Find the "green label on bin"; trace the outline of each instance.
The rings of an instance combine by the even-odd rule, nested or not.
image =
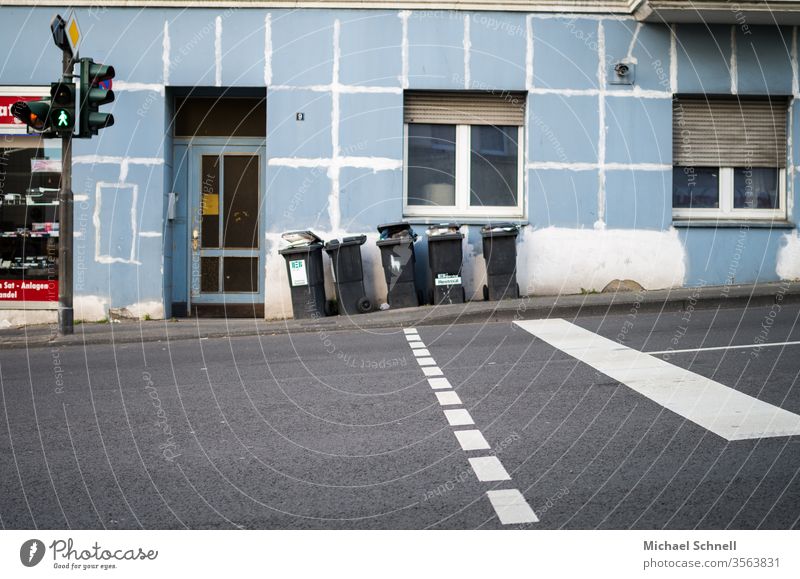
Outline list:
[[[299,286],[308,285],[308,281],[305,260],[291,260],[289,263],[291,282],[291,286]]]

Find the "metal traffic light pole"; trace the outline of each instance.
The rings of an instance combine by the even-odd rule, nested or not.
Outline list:
[[[60,335],[74,334],[73,285],[73,204],[72,181],[72,132],[62,135],[62,150],[61,155],[62,163],[61,180],[58,198],[59,225],[58,304],[58,331]],[[62,50],[62,61],[63,73],[62,82],[71,84],[73,80],[73,56],[69,50]]]

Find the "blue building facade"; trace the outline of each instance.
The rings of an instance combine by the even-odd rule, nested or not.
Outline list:
[[[797,28],[792,25],[642,21],[632,13],[461,10],[369,9],[234,7],[232,6],[75,8],[83,33],[81,54],[115,66],[113,124],[93,140],[75,141],[74,152],[76,318],[89,320],[106,318],[109,308],[124,308],[134,316],[159,318],[183,313],[203,304],[262,304],[265,318],[292,316],[284,259],[277,253],[285,230],[311,229],[324,239],[367,233],[363,250],[367,291],[377,304],[387,295],[376,242],[378,223],[408,220],[419,233],[429,224],[452,220],[464,224],[464,282],[468,298],[481,299],[485,271],[479,227],[497,221],[518,222],[518,281],[523,295],[601,291],[611,280],[630,279],[648,289],[800,279],[800,239],[796,230],[799,153],[796,146],[798,81]],[[409,124],[403,113],[411,91],[433,91],[523,95],[524,120],[512,140],[518,147],[519,184],[513,207],[501,210],[475,205],[431,212],[408,201]],[[676,97],[709,96],[743,102],[768,98],[785,114],[786,146],[769,211],[731,211],[685,212],[674,206]],[[60,59],[47,27],[56,7],[0,6],[0,85],[41,89],[59,76]],[[220,157],[214,200],[258,234],[255,242],[234,251],[200,251],[196,244],[198,216],[214,215],[203,179],[205,158]],[[220,100],[198,123],[225,117],[265,123],[259,132],[232,130],[227,136],[179,129],[192,119],[178,119],[181,99]],[[235,174],[258,189],[257,203],[247,208],[220,201],[218,189]],[[236,98],[265,103],[265,113],[242,117]],[[213,261],[222,286],[206,285],[199,268]],[[425,275],[426,243],[423,235],[417,245],[419,275]],[[250,284],[235,282],[234,276],[256,279]],[[630,70],[624,79],[618,74],[620,63]]]

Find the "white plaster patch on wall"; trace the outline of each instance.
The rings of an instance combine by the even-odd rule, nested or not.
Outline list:
[[[600,91],[598,96],[599,120],[598,151],[598,166],[597,220],[593,226],[597,229],[605,229],[606,179],[606,137],[607,133],[606,120],[606,104],[605,100],[606,84],[606,64],[605,33],[602,19],[598,23],[598,39],[597,43],[599,60],[598,65],[598,84]]]
[[[792,93],[796,98],[800,93],[800,83],[798,80],[798,53],[797,30],[797,26],[792,26],[792,36],[790,57],[792,73]]]
[[[272,81],[272,54],[273,50],[272,43],[271,12],[265,15],[264,28],[264,41],[265,45],[264,54],[264,81],[266,86],[270,85]]]
[[[470,55],[471,49],[470,26],[470,15],[466,14],[464,17],[463,44],[464,56],[464,88],[469,89],[471,84],[470,77]]]
[[[51,310],[29,310],[17,309],[15,310],[0,310],[0,329],[5,328],[13,328],[38,324],[53,324],[57,322],[57,311]]]
[[[528,91],[532,90],[534,85],[533,65],[534,59],[534,48],[533,25],[532,15],[530,14],[526,16],[526,87]],[[530,107],[526,107],[527,111]]]
[[[469,242],[471,226],[461,226],[461,232],[465,235],[462,244],[463,259],[462,262],[462,282],[467,300],[483,300],[483,287],[486,282],[486,267],[482,249],[482,241],[477,241],[476,245]]]
[[[626,55],[626,61],[630,63],[638,63],[638,59],[633,56],[633,53],[637,43],[640,32],[643,26],[643,22],[637,22]]]
[[[281,241],[280,234],[268,234],[265,237],[266,252],[265,267],[265,319],[283,319],[292,317],[292,308],[290,288],[286,269],[285,258],[278,253]]]
[[[672,23],[670,31],[670,89],[672,93],[676,93],[678,90],[678,65],[677,42],[676,25]]]
[[[730,41],[731,45],[730,47],[731,51],[729,70],[730,71],[731,91],[732,94],[738,94],[738,71],[737,50],[736,33],[737,25],[731,25]]]
[[[134,241],[137,235],[137,220],[136,211],[138,196],[138,184],[120,183],[96,182],[95,203],[93,217],[93,223],[95,230],[95,260],[99,263],[121,263],[140,264],[136,259],[136,245]],[[126,251],[121,251],[126,257],[119,255],[114,256],[102,253],[103,232],[101,214],[103,203],[103,189],[112,189],[111,203],[120,203],[120,190],[131,190],[130,209],[130,244],[129,257]],[[114,232],[106,232],[108,236]]]
[[[107,318],[108,310],[108,300],[102,296],[92,295],[75,295],[73,305],[75,319],[90,322],[103,320]]]
[[[138,157],[104,156],[105,155],[80,155],[73,158],[73,164],[113,164],[122,165],[123,163],[150,166],[164,165],[164,158]]]
[[[222,84],[222,17],[218,15],[215,19],[215,86],[220,87]]]
[[[165,86],[169,84],[170,62],[170,54],[171,48],[169,32],[169,23],[166,19],[164,22],[162,48],[162,62],[163,72],[162,70],[163,81]]]
[[[782,243],[777,252],[776,269],[776,273],[779,278],[783,280],[796,280],[800,279],[800,236],[795,232],[783,234]]]
[[[518,280],[521,290],[543,295],[574,294],[586,290],[600,291],[613,279],[632,279],[647,289],[662,289],[682,286],[686,275],[685,249],[676,230],[660,231],[605,229],[570,229],[553,227],[535,230],[525,227],[521,233],[521,239],[518,245]]]
[[[138,235],[140,237],[153,238],[162,237],[162,232],[158,231],[139,231]]]
[[[403,164],[402,160],[378,157],[368,157],[346,156],[333,159],[327,158],[275,157],[268,159],[268,165],[292,168],[315,168],[322,167],[326,168],[333,167],[341,168],[344,167],[373,169],[373,172],[388,170],[396,170],[401,169]]]
[[[362,261],[364,276],[365,289],[367,296],[373,304],[373,308],[377,309],[381,304],[385,302],[388,290],[382,265],[380,248],[375,244],[379,238],[379,233],[367,233],[367,241],[361,247]]]
[[[147,91],[158,92],[162,97],[165,93],[165,87],[163,84],[153,83],[146,83],[130,82],[118,80],[114,80],[113,85],[113,90],[116,92],[136,92]]]
[[[140,319],[144,319],[148,317],[154,319],[164,319],[164,309],[162,301],[152,300],[149,301],[145,301],[125,306],[125,309],[134,317]]]
[[[402,89],[408,89],[409,56],[408,23],[411,12],[407,10],[403,10],[398,13],[398,16],[401,20],[402,29],[401,52],[401,57],[402,61],[400,82]]]

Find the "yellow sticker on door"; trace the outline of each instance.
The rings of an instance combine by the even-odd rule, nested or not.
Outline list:
[[[292,286],[299,286],[308,285],[308,283],[305,260],[291,260],[289,263],[289,267]]]

